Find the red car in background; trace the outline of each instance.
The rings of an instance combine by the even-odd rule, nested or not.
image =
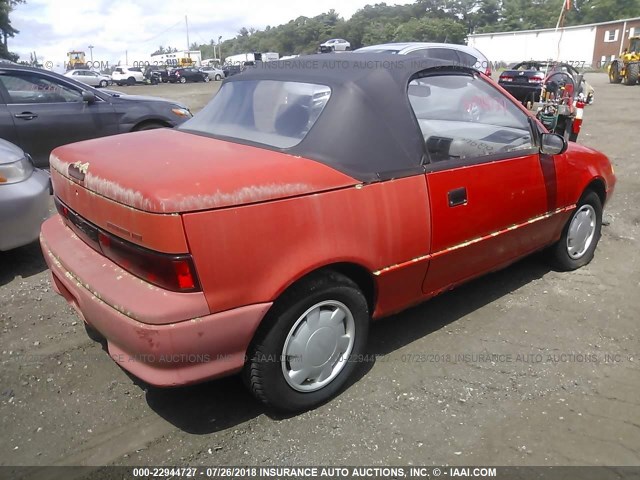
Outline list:
[[[364,353],[370,320],[384,317],[544,248],[557,268],[568,271],[586,265],[593,257],[600,236],[603,207],[611,195],[616,181],[607,156],[546,132],[543,126],[491,80],[470,69],[428,60],[415,62],[390,55],[354,53],[337,62],[322,55],[260,65],[226,80],[209,105],[178,129],[149,131],[77,143],[56,149],[51,156],[51,172],[59,214],[43,224],[41,242],[57,291],[107,340],[110,355],[125,369],[151,384],[165,386],[185,385],[240,372],[256,397],[279,410],[307,410],[333,397],[345,384]]]

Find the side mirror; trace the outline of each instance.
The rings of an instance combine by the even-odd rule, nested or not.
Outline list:
[[[87,91],[83,91],[82,94],[82,98],[83,102],[90,104],[94,103],[96,100],[95,94],[93,92]]]
[[[542,133],[540,139],[541,137],[541,145],[540,149],[541,153],[548,155],[555,155],[563,153],[567,150],[568,143],[564,137],[558,134],[552,133]]]

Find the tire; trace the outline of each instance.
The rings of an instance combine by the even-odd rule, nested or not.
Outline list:
[[[256,334],[247,352],[247,359],[243,372],[243,380],[254,396],[267,405],[279,411],[298,412],[310,409],[329,400],[343,388],[359,364],[356,360],[363,355],[366,344],[369,325],[369,313],[366,299],[355,283],[345,276],[333,271],[324,271],[305,279],[283,294],[274,305]]]
[[[204,82],[206,83],[210,81],[210,78],[207,76],[206,75],[203,79]]]
[[[625,85],[636,85],[638,82],[640,66],[640,63],[628,63],[626,69],[626,73],[624,79]]]
[[[137,126],[132,130],[135,131],[143,131],[161,128],[165,128],[167,126],[166,125],[156,122],[150,122]]]
[[[180,77],[180,78],[179,82],[183,84],[186,83],[187,79],[186,81],[186,77]]]
[[[215,81],[220,81],[222,78],[220,74],[216,74],[215,77]]]
[[[127,80],[127,85],[130,86],[134,86],[136,83],[136,81],[134,77],[129,77]]]
[[[609,71],[609,82],[611,83],[618,84],[622,82],[622,78],[619,72],[619,63],[614,61],[611,65]]]
[[[123,86],[123,83],[119,82],[117,82],[118,87],[119,86]]]
[[[102,80],[101,82],[100,80],[99,87],[104,88],[106,88],[108,86],[108,82],[106,80]]]
[[[578,203],[576,208],[564,228],[560,240],[550,248],[552,265],[559,271],[571,271],[586,265],[593,259],[596,248],[601,235],[602,217],[602,203],[598,195],[594,192],[589,190],[582,197]]]

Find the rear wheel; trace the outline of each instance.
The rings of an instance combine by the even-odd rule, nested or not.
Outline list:
[[[100,87],[104,88],[108,86],[108,82],[105,80],[101,80],[99,84]]]
[[[638,83],[640,64],[638,63],[629,63],[626,67],[625,76],[624,81],[625,85],[634,85]]]
[[[580,200],[575,210],[565,226],[560,240],[550,249],[552,263],[558,270],[565,271],[574,270],[587,264],[593,259],[596,248],[601,235],[602,215],[602,203],[598,195],[592,191],[587,191]]]
[[[183,84],[186,83],[187,79],[186,81],[186,77],[180,77],[180,78],[179,82]]]
[[[278,410],[294,412],[308,410],[330,399],[340,391],[358,365],[366,344],[369,322],[368,302],[355,283],[348,278],[336,272],[326,271],[308,278],[285,293],[274,305],[250,346],[243,374],[244,382],[258,399]]]
[[[221,79],[222,78],[220,74],[216,74],[215,77],[215,81],[220,81]]]
[[[610,83],[614,83],[617,84],[621,83],[622,79],[622,78],[619,71],[619,66],[618,62],[614,61],[610,66],[609,71],[609,79]]]

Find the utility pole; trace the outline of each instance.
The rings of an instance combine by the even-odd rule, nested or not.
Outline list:
[[[93,62],[93,58],[92,51],[94,47],[93,45],[89,45],[88,47],[90,50],[90,57],[92,64]]]
[[[186,32],[187,36],[187,50],[188,56],[190,59],[190,46],[189,31],[187,15],[185,15]]]
[[[222,36],[219,36],[218,39],[218,53],[221,66],[224,63],[221,50],[221,42]]]

